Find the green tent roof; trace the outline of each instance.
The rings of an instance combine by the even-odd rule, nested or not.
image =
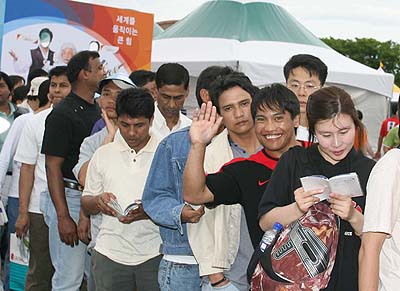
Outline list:
[[[279,6],[270,3],[262,2],[243,3],[227,0],[218,0],[204,3],[204,4],[166,30],[156,39],[191,37],[205,37],[235,39],[242,42],[247,41],[274,41],[295,43],[326,47],[326,45],[309,31],[285,10]]]
[[[154,23],[153,30],[153,38],[155,38],[160,35],[160,34],[164,32],[164,31],[161,27],[161,26],[156,23]]]

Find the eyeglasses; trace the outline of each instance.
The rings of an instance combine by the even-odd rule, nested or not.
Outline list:
[[[316,86],[312,83],[306,83],[302,84],[298,83],[290,83],[289,85],[288,83],[288,88],[295,92],[299,92],[302,87],[306,92],[312,92],[320,88],[320,86]]]

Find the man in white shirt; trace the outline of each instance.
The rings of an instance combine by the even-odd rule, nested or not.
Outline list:
[[[189,93],[189,74],[186,68],[177,63],[167,63],[160,66],[156,73],[156,79],[157,91],[155,111],[153,124],[151,130],[152,134],[157,137],[160,141],[170,133],[191,125],[191,120],[180,112]]]
[[[46,77],[38,77],[32,80],[31,91],[32,96],[35,96],[38,101],[38,107],[35,112],[25,114],[16,119],[12,126],[3,146],[0,156],[0,176],[1,184],[0,193],[3,192],[3,183],[9,163],[12,163],[12,175],[11,184],[7,194],[8,196],[8,203],[7,210],[8,220],[7,239],[10,240],[10,234],[15,232],[15,223],[18,215],[19,195],[19,180],[21,163],[14,160],[14,158],[21,135],[24,128],[29,122],[34,115],[44,110],[48,102],[48,98],[47,98],[49,87],[49,82]],[[4,290],[9,290],[9,262],[8,249],[7,251],[4,270]]]
[[[50,80],[48,99],[45,110],[33,116],[22,132],[16,154],[14,160],[21,163],[21,168],[19,182],[19,214],[15,225],[17,237],[21,238],[26,235],[29,228],[30,253],[29,270],[26,281],[25,290],[51,290],[51,280],[54,270],[51,264],[48,241],[48,229],[39,206],[40,202],[40,194],[47,189],[47,181],[45,169],[45,160],[44,155],[40,153],[45,127],[45,121],[53,106],[57,105],[62,99],[70,93],[71,87],[67,77],[66,66],[59,66],[52,69],[49,74]]]
[[[150,93],[143,89],[133,88],[124,90],[118,96],[116,108],[119,132],[113,142],[99,148],[94,154],[89,164],[81,206],[86,215],[95,215],[101,212],[102,220],[92,255],[92,273],[96,286],[96,291],[117,290],[123,291],[140,290],[148,291],[159,290],[157,278],[160,259],[159,249],[161,241],[158,228],[146,215],[141,204],[142,192],[158,142],[156,138],[150,135],[149,130],[154,116],[154,102]],[[123,213],[133,202],[137,203],[137,207],[122,214],[110,206],[111,200],[119,203]]]
[[[359,256],[359,291],[385,291],[398,290],[400,283],[400,274],[399,270],[400,254],[400,182],[399,178],[400,172],[400,149],[394,148],[387,153],[378,162],[373,169],[370,175],[367,186],[367,193],[362,240]]]

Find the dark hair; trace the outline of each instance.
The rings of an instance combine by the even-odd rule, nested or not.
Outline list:
[[[42,28],[44,29],[41,29],[39,33],[39,37],[42,35],[40,34],[47,33],[50,35],[50,42],[51,42],[53,38],[53,33],[49,30],[51,29],[46,28]]]
[[[21,101],[21,102],[27,99],[27,95],[29,91],[30,87],[28,85],[25,85],[15,88],[12,96],[12,103],[17,104],[17,101]]]
[[[254,119],[258,110],[263,108],[267,108],[273,110],[277,110],[283,112],[288,111],[293,119],[300,114],[300,104],[295,94],[289,89],[285,86],[279,83],[275,83],[263,88],[258,91],[255,95],[251,104],[252,112],[253,119]]]
[[[231,67],[225,66],[226,67],[218,66],[210,66],[203,70],[200,74],[197,80],[195,93],[196,97],[199,107],[201,107],[203,100],[201,99],[200,92],[203,89],[209,91],[211,86],[211,83],[220,76],[224,76],[234,72],[234,71]]]
[[[257,91],[259,91],[257,87],[253,86],[249,78],[244,74],[240,72],[234,72],[224,76],[219,76],[211,85],[209,92],[213,105],[216,106],[217,112],[220,113],[219,102],[219,97],[226,91],[232,88],[237,86],[241,88],[245,91],[249,93],[252,99]]]
[[[155,108],[154,104],[154,100],[152,96],[147,89],[140,88],[130,88],[121,91],[117,97],[116,106],[116,112],[118,117],[126,114],[132,118],[144,117],[150,119],[153,117]]]
[[[12,83],[8,75],[4,72],[0,71],[0,80],[3,80],[6,84],[10,92],[12,91]]]
[[[142,87],[148,83],[153,81],[155,80],[155,76],[156,74],[154,72],[145,70],[136,70],[129,75],[129,77],[136,86],[141,87]]]
[[[291,57],[289,61],[285,64],[284,69],[284,75],[287,82],[289,75],[293,69],[300,67],[304,69],[309,72],[310,76],[313,75],[317,76],[320,81],[322,87],[324,85],[328,74],[328,69],[326,65],[319,58],[312,55],[306,54],[299,54]]]
[[[49,71],[49,79],[52,80],[50,79],[54,76],[58,77],[60,76],[64,76],[68,77],[67,74],[67,66],[57,66],[53,68]]]
[[[362,111],[357,109],[356,112],[357,110],[357,115],[359,120],[362,121],[363,117],[363,115]]]
[[[165,85],[184,85],[184,89],[187,90],[189,85],[189,75],[188,71],[185,67],[180,64],[176,63],[167,63],[160,66],[156,73],[155,79],[156,83],[158,89]]]
[[[11,75],[9,76],[11,83],[11,87],[14,88],[14,87],[17,83],[22,82],[24,86],[25,84],[25,80],[22,76],[18,75]]]
[[[39,100],[39,108],[45,105],[49,102],[48,96],[50,84],[50,80],[47,79],[40,84],[37,97]]]
[[[399,104],[398,102],[391,102],[390,104],[390,108],[391,114],[392,116],[398,114],[398,110]]]
[[[27,80],[27,85],[30,86],[33,79],[37,77],[48,77],[48,73],[42,69],[38,68],[40,69],[35,69],[31,71],[28,75]]]
[[[359,120],[358,115],[350,95],[342,89],[334,86],[330,86],[318,90],[311,94],[308,100],[306,112],[308,121],[310,135],[308,140],[312,143],[315,135],[315,126],[317,122],[324,120],[328,120],[336,117],[340,114],[347,114],[352,118],[358,133],[359,140],[362,141],[364,137],[364,127],[361,121]]]
[[[86,50],[79,52],[72,57],[68,63],[67,68],[67,76],[71,84],[75,82],[78,78],[78,76],[82,69],[87,70],[89,70],[89,60],[91,59],[95,59],[100,57],[98,52]]]

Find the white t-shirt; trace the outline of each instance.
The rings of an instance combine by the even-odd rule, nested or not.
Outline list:
[[[23,130],[25,126],[33,115],[33,113],[27,113],[18,117],[12,124],[1,150],[0,157],[0,194],[10,197],[17,198],[19,197],[19,180],[20,170],[21,164],[14,160],[18,144]],[[10,162],[12,162],[12,177],[11,182],[8,193],[3,193],[4,183],[7,171],[8,171]]]
[[[129,147],[123,138],[117,139],[113,142],[100,147],[94,154],[89,164],[88,169],[83,196],[90,195],[95,196],[105,192],[110,192],[114,194],[123,210],[136,199],[141,199],[145,183],[158,142],[153,136],[146,145],[137,153]],[[99,226],[99,231],[96,241],[95,250],[110,259],[120,264],[127,265],[138,265],[158,255],[161,242],[161,238],[159,234],[159,227],[150,220],[142,220],[133,222],[130,224],[123,224],[115,217],[102,214],[102,220]]]
[[[170,133],[174,132],[191,125],[191,119],[190,119],[186,116],[180,112],[179,119],[176,125],[170,130],[168,126],[164,117],[158,108],[157,102],[156,104],[155,102],[155,107],[154,118],[152,126],[150,130],[152,136],[154,136],[160,141],[170,134]]]
[[[380,232],[388,234],[387,238],[384,243],[380,254],[379,291],[388,291],[397,290],[400,285],[400,189],[400,149],[392,149],[376,164],[371,173],[367,186],[366,209],[365,207],[363,232]]]
[[[17,149],[14,160],[24,164],[35,165],[34,177],[34,182],[29,205],[29,212],[41,214],[39,206],[40,202],[40,194],[47,189],[47,180],[45,166],[45,155],[40,153],[42,145],[42,143],[45,127],[45,121],[48,115],[52,111],[52,107],[42,111],[33,116],[23,129]]]

